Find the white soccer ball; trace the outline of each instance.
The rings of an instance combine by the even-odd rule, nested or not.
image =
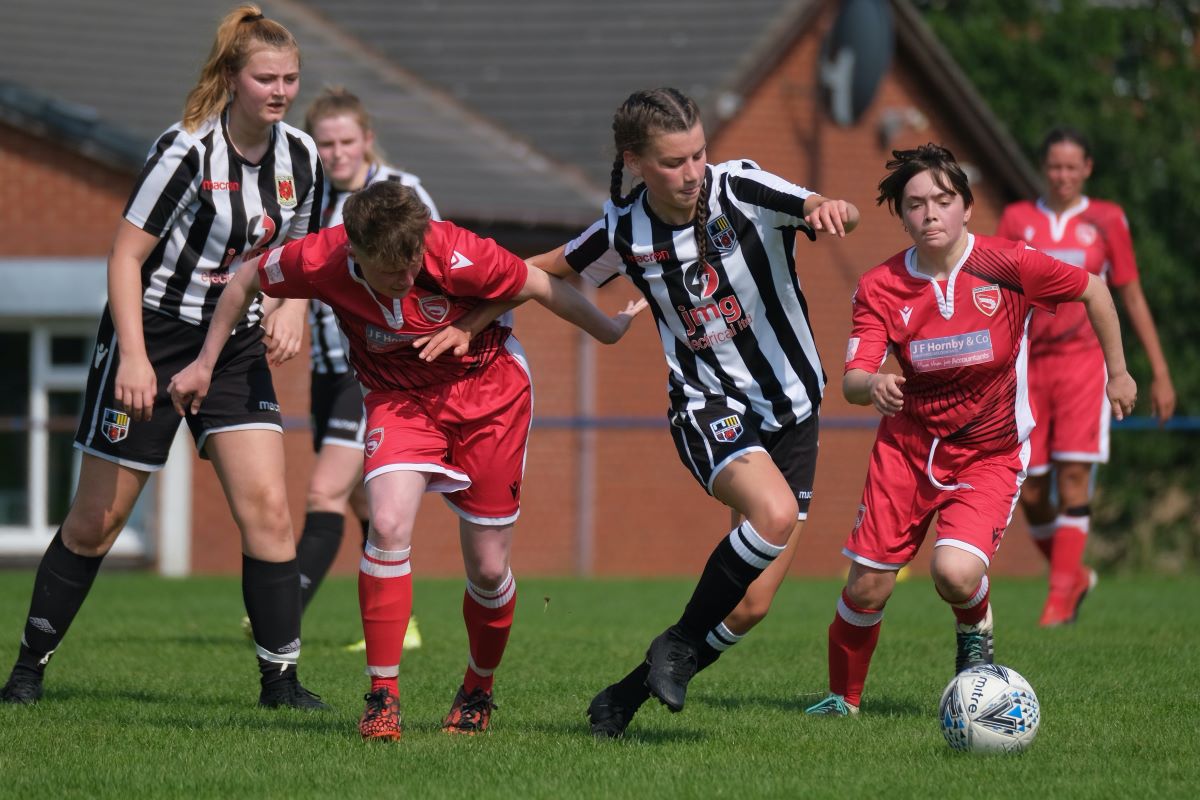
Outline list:
[[[1036,736],[1040,721],[1040,707],[1037,697],[1029,683],[1013,669],[998,665],[981,665],[966,670],[954,677],[944,690],[939,707],[942,730],[947,742],[956,750],[988,753],[1021,751],[1028,747]]]

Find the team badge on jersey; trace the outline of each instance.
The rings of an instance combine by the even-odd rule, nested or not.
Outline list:
[[[710,428],[715,439],[720,442],[731,443],[737,440],[743,432],[743,427],[739,416],[735,414],[710,423]]]
[[[105,407],[101,430],[106,439],[115,444],[125,439],[128,435],[130,419],[126,413]]]
[[[726,216],[722,214],[707,223],[706,230],[713,245],[720,253],[731,253],[737,246],[737,238],[736,233]]]
[[[368,432],[364,445],[364,452],[367,457],[373,456],[383,442],[384,434],[384,428],[378,427]]]
[[[297,205],[297,201],[293,176],[289,175],[276,175],[276,191],[278,204],[284,208],[292,208]]]
[[[698,261],[685,269],[684,274],[684,283],[689,292],[697,298],[704,299],[711,297],[719,286],[719,276],[715,269],[707,263]]]
[[[994,284],[984,286],[976,287],[972,290],[972,297],[974,304],[979,311],[989,317],[993,317],[1000,305],[1000,293],[999,286]]]
[[[1084,247],[1089,247],[1096,241],[1098,234],[1097,228],[1089,222],[1079,222],[1075,227],[1075,237],[1079,244]]]
[[[448,315],[450,308],[450,302],[444,295],[430,295],[421,298],[418,303],[419,308],[423,316],[431,322],[438,324],[444,321]]]

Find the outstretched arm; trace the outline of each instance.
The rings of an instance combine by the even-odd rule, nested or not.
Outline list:
[[[1079,300],[1083,302],[1104,354],[1108,375],[1106,393],[1111,405],[1113,416],[1119,421],[1132,411],[1136,398],[1136,384],[1128,372],[1123,352],[1119,322],[1112,297],[1104,281],[1090,274],[1088,284]]]
[[[629,303],[623,310],[613,317],[606,316],[570,284],[545,272],[533,264],[527,263],[528,273],[525,285],[513,300],[520,301],[532,298],[560,317],[584,330],[602,343],[611,344],[620,340],[628,329],[634,317],[648,306],[643,298]]]
[[[174,407],[181,416],[187,413],[197,413],[208,391],[213,370],[221,352],[237,323],[244,315],[261,288],[256,261],[243,265],[223,291],[216,307],[200,352],[196,359],[173,377],[170,382],[169,389]]]
[[[827,232],[843,237],[857,228],[860,218],[859,210],[849,201],[828,198],[816,194],[806,197],[804,205],[805,221],[817,232]]]

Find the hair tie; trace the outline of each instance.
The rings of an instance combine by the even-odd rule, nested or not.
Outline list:
[[[264,19],[264,15],[262,13],[259,13],[244,17],[239,21],[242,23],[253,23]]]

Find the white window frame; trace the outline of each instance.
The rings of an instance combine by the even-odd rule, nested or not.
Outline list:
[[[0,329],[26,332],[30,335],[29,416],[28,486],[29,518],[28,525],[0,525],[0,561],[40,557],[58,529],[49,522],[47,512],[49,488],[49,394],[54,391],[85,391],[88,371],[87,364],[54,366],[51,357],[51,341],[55,335],[82,336],[89,341],[93,337],[106,292],[106,266],[101,259],[0,258],[0,273],[16,269],[22,280],[8,284],[17,287],[14,292],[0,295]],[[177,576],[189,575],[191,563],[192,440],[185,426],[181,425],[167,462],[151,483],[155,492],[142,530],[129,526],[118,536],[110,555],[153,561],[162,575]],[[75,451],[74,481],[78,480],[79,451]]]

